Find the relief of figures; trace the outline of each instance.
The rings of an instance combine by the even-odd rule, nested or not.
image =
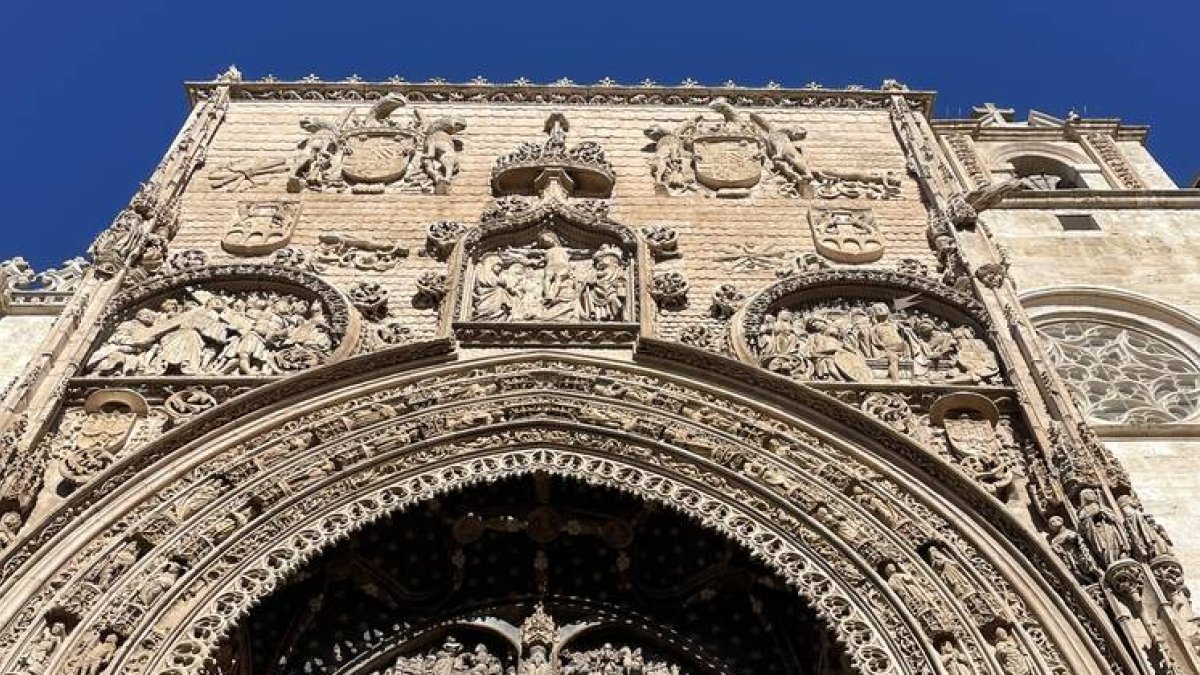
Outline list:
[[[104,343],[93,352],[86,363],[85,373],[92,375],[144,376],[149,375],[274,375],[317,365],[327,359],[332,347],[328,324],[320,303],[277,291],[231,292],[192,289],[183,294],[137,310],[133,318],[121,322]]]
[[[474,650],[467,650],[455,638],[449,637],[441,647],[422,655],[398,657],[391,666],[381,671],[377,670],[370,675],[450,675],[457,673],[468,675],[500,675],[504,672],[500,659],[492,654],[484,644],[477,645]]]
[[[596,250],[567,248],[555,233],[542,232],[534,245],[508,248],[484,254],[476,265],[472,298],[472,320],[494,322],[546,321],[551,322],[604,322],[628,320],[629,266],[624,253],[614,246],[605,245]]]
[[[857,382],[887,381],[944,384],[990,384],[999,382],[999,365],[992,349],[967,326],[953,326],[943,319],[914,308],[894,310],[886,303],[860,299],[828,301],[797,310],[781,309],[774,314],[768,314],[753,333],[752,344],[763,367],[800,379],[824,381]]]

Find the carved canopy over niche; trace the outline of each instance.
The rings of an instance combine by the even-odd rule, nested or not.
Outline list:
[[[1163,424],[1193,419],[1200,410],[1200,367],[1194,359],[1165,340],[1149,332],[1118,324],[1086,319],[1054,321],[1040,325],[1038,331],[1056,369],[1072,389],[1082,412],[1094,420],[1117,424]]]
[[[84,363],[83,375],[110,377],[181,376],[274,376],[307,369],[338,359],[353,348],[357,335],[357,318],[340,293],[314,275],[281,267],[206,267],[154,279],[117,297],[109,308],[99,338]]]
[[[992,346],[984,339],[987,317],[970,297],[921,278],[895,272],[830,270],[794,276],[775,284],[752,299],[734,320],[734,347],[740,359],[796,379],[821,382],[887,382],[932,385],[1002,385],[1001,364]]]
[[[511,197],[498,201],[479,227],[464,236],[460,256],[460,278],[455,327],[461,340],[500,343],[530,339],[545,342],[563,343],[630,342],[636,335],[638,246],[632,232],[606,219],[602,205],[590,202],[591,208],[554,199]]]

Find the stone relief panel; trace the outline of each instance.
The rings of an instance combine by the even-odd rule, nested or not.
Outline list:
[[[222,278],[229,268],[210,267],[158,279],[163,290],[142,300],[131,300],[108,319],[111,326],[86,359],[82,371],[83,376],[134,377],[163,376],[198,377],[227,376],[272,376],[314,368],[333,359],[353,322],[343,296],[319,281],[319,292],[301,285],[263,279],[237,281],[236,274]],[[188,279],[195,279],[200,283],[188,284]],[[315,278],[297,277],[312,282]]]
[[[1053,365],[1075,393],[1077,403],[1086,416],[1100,422],[1119,424],[1162,424],[1194,419],[1200,407],[1200,367],[1196,360],[1162,339],[1134,328],[1096,321],[1056,321],[1039,326],[1038,330]]]
[[[365,114],[353,109],[337,122],[311,117],[302,118],[299,125],[308,134],[297,146],[290,163],[287,187],[288,192],[321,191],[367,193],[383,193],[391,185],[400,190],[422,193],[447,194],[452,180],[459,170],[458,154],[463,144],[454,136],[467,127],[460,118],[446,117],[427,120],[418,108],[406,121],[393,117],[394,112],[407,105],[407,100],[399,94],[390,94],[379,99]]]
[[[566,116],[557,112],[551,114],[545,122],[543,130],[547,137],[543,142],[524,142],[512,152],[497,159],[491,175],[491,187],[495,196],[518,195],[530,196],[542,194],[551,183],[555,183],[564,195],[582,198],[606,198],[611,196],[616,176],[600,144],[592,141],[584,141],[573,146],[567,146],[567,133],[571,126]]]
[[[822,300],[786,307],[764,316],[760,324],[750,327],[753,338],[752,347],[763,367],[798,379],[838,382],[914,382],[934,384],[995,384],[999,382],[1000,367],[994,351],[970,326],[956,325],[927,311],[911,307],[898,308],[896,302],[848,298]]]
[[[724,198],[747,197],[762,184],[774,183],[782,194],[798,197],[892,199],[899,197],[900,177],[893,173],[875,173],[851,170],[816,169],[810,166],[801,144],[809,135],[805,128],[785,128],[761,113],[743,114],[723,98],[716,98],[707,105],[723,119],[714,121],[700,114],[671,130],[656,124],[643,132],[653,143],[646,149],[654,155],[650,162],[651,175],[660,189],[667,194],[701,193]]]

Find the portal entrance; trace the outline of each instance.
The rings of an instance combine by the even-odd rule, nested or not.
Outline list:
[[[707,674],[830,675],[850,672],[840,650],[796,592],[733,542],[675,512],[612,489],[536,473],[477,487],[435,500],[372,525],[317,557],[245,617],[221,646],[213,672],[228,675],[336,674],[341,675],[507,675],[703,675]]]

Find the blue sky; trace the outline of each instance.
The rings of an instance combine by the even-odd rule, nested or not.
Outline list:
[[[875,87],[886,76],[938,92],[937,116],[964,116],[974,104],[991,100],[1017,109],[1022,118],[1030,106],[1059,116],[1072,107],[1087,115],[1151,124],[1150,149],[1179,183],[1200,172],[1200,146],[1193,128],[1200,116],[1200,89],[1194,85],[1200,60],[1200,2],[987,2],[851,1],[819,2],[491,2],[287,2],[68,2],[7,2],[0,32],[0,57],[6,66],[4,99],[0,109],[0,259],[22,254],[40,268],[81,253],[152,169],[187,113],[181,82],[211,77],[235,61],[249,79],[270,73],[289,80],[314,72],[331,81],[354,73],[371,80],[398,74],[415,81],[437,76],[459,82],[481,74],[494,81],[571,79],[588,84],[608,75],[626,83],[648,78],[672,84],[690,77],[709,84],[731,79],[751,86],[772,80],[795,87],[814,80],[831,86],[859,83]]]

